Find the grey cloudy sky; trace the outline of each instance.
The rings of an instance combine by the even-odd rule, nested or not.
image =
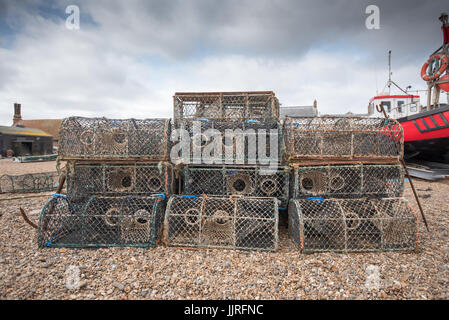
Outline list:
[[[283,105],[310,105],[316,98],[321,113],[365,112],[369,98],[382,89],[387,79],[387,53],[390,48],[393,52],[393,78],[402,86],[412,85],[414,89],[425,89],[425,83],[419,77],[420,68],[429,55],[442,44],[442,35],[438,18],[440,12],[449,11],[447,1],[362,1],[234,0],[86,1],[0,1],[0,125],[11,125],[13,102],[22,103],[23,118],[58,118],[74,115],[118,117],[171,117],[173,93],[177,91],[209,91],[274,90]],[[365,27],[366,7],[372,3],[380,8],[380,30],[369,30]],[[65,10],[68,5],[77,5],[80,10],[81,23],[79,30],[68,30],[65,25],[66,16]]]

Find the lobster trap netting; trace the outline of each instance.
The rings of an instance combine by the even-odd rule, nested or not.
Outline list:
[[[241,121],[247,119],[279,119],[279,103],[273,92],[268,91],[266,92],[233,92],[211,93],[175,93],[174,98],[174,120],[177,125],[185,119],[195,119],[199,118],[214,119],[224,119],[230,121]]]
[[[292,200],[289,205],[289,233],[292,240],[301,251],[305,253],[328,251],[342,252],[412,250],[417,249],[417,235],[418,231],[417,218],[405,199],[399,198],[363,199],[325,199],[321,201],[311,200]]]
[[[174,195],[169,199],[166,212],[164,231],[164,238],[168,246],[207,247],[216,247],[234,249],[276,250],[278,245],[278,207],[276,198],[248,197],[229,197],[207,196],[198,197],[190,195]]]
[[[63,119],[60,130],[60,138],[58,154],[61,160],[80,159],[127,159],[138,158],[142,160],[159,160],[163,161],[169,159],[169,148],[171,128],[169,119],[117,119],[95,118],[70,117]]]
[[[46,173],[38,173],[19,175],[11,175],[5,174],[0,177],[0,193],[27,193],[36,192],[51,191],[57,188],[59,180],[59,176],[57,172],[50,172]]]
[[[213,195],[239,195],[265,197],[276,197],[280,202],[280,208],[286,208],[288,203],[289,181],[289,168],[285,167],[280,167],[275,170],[271,171],[253,167],[202,167],[186,166],[184,169],[184,192],[187,194],[200,195],[204,194]]]
[[[400,124],[396,120],[380,118],[342,117],[335,117],[327,116],[325,117],[286,117],[284,123],[284,133],[285,153],[287,160],[318,159],[327,159],[331,158],[340,159],[393,159],[397,160],[403,156],[403,130]]]
[[[58,195],[50,200],[43,208],[39,221],[37,235],[39,247],[97,247],[120,246],[138,246],[142,247],[155,246],[158,239],[161,235],[161,231],[165,207],[163,197],[157,196],[125,196],[121,197],[93,196],[86,202],[73,201],[65,195]]]
[[[74,162],[67,165],[67,193],[71,199],[83,199],[93,195],[146,195],[162,193],[168,195],[174,192],[174,174],[172,165],[167,162],[151,163],[143,164],[139,163],[127,164],[96,163]]]
[[[385,165],[381,164],[369,165],[338,165],[316,166],[308,166],[294,167],[293,171],[291,187],[291,198],[303,198],[313,196],[338,197],[360,197],[364,196],[381,197],[401,197],[404,189],[404,170],[399,164]]]
[[[279,163],[282,159],[282,128],[279,122],[272,120],[267,121],[249,120],[236,122],[228,121],[221,119],[202,119],[200,120],[187,120],[182,122],[173,133],[173,141],[177,141],[179,146],[178,153],[172,156],[172,161],[181,162],[188,164],[233,164],[266,165],[272,163]]]

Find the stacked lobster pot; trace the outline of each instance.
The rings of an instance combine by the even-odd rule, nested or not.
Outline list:
[[[51,191],[57,188],[58,184],[58,176],[57,172],[49,172],[47,173],[39,173],[19,175],[11,175],[5,174],[0,177],[0,193],[19,193]]]
[[[116,119],[71,117],[63,120],[60,131],[60,143],[58,153],[58,161],[66,161],[67,195],[55,194],[43,209],[39,220],[38,233],[38,242],[40,246],[73,246],[78,247],[95,246],[154,246],[162,234],[162,225],[167,197],[173,192],[174,182],[173,168],[169,160],[169,147],[171,127],[170,119]]]
[[[403,131],[399,123],[391,119],[348,117],[287,117],[284,122],[284,136],[286,160],[292,168],[290,187],[289,220],[289,234],[301,252],[310,252],[333,251],[339,252],[401,250],[415,250],[417,241],[417,220],[416,215],[403,197],[404,181],[404,171],[400,164],[400,160],[403,155]]]
[[[288,202],[289,182],[288,170],[279,164],[282,157],[282,128],[279,122],[279,103],[273,92],[179,93],[174,95],[174,142],[172,161],[180,164],[181,193],[169,199],[166,212],[164,238],[167,245],[178,246],[213,247],[240,249],[276,250],[278,245],[278,208],[286,207]]]

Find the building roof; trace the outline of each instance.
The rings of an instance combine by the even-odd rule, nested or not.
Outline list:
[[[203,96],[216,95],[221,95],[219,94],[226,95],[243,95],[247,94],[252,95],[250,94],[259,95],[270,95],[275,96],[275,93],[272,91],[226,91],[222,92],[175,92],[175,96],[184,95],[188,96],[195,95],[195,96],[199,95]]]
[[[280,118],[282,119],[286,117],[287,116],[299,116],[299,117],[303,116],[307,117],[308,116],[317,116],[317,109],[312,106],[289,106],[287,107],[281,107],[280,110]]]
[[[6,126],[0,126],[0,133],[4,135],[15,135],[36,136],[44,136],[51,137],[51,134],[45,132],[42,130],[33,128],[13,127],[15,126],[10,127]]]
[[[370,115],[367,113],[356,113],[348,112],[344,114],[326,114],[322,116],[345,117],[367,117]]]
[[[60,119],[38,119],[36,120],[21,120],[21,125],[22,123],[25,128],[32,128],[39,129],[51,135],[55,140],[59,140],[59,131],[62,120]]]

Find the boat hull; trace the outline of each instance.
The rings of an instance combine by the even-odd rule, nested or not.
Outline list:
[[[404,157],[407,159],[419,159],[428,161],[449,163],[449,106],[447,105],[436,109],[419,113],[412,116],[397,119],[403,127],[404,131]]]

